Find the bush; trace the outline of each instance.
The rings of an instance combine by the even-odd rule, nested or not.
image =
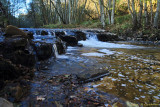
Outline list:
[[[118,24],[122,24],[127,21],[131,21],[132,19],[131,15],[127,14],[129,15],[125,15],[121,16],[115,18],[115,23]]]

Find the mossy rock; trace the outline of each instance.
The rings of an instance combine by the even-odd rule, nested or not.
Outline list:
[[[10,37],[14,35],[16,35],[27,36],[27,33],[26,33],[22,30],[14,26],[10,25],[9,24],[6,28],[5,35],[4,36]]]

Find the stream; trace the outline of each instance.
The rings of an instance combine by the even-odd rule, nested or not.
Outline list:
[[[19,105],[25,107],[32,106],[38,107],[51,106],[64,106],[64,104],[68,103],[66,100],[68,97],[73,99],[81,96],[80,103],[82,98],[87,98],[84,96],[88,95],[88,96],[93,94],[100,97],[100,99],[104,104],[104,106],[108,107],[109,105],[113,105],[118,102],[128,107],[128,104],[138,106],[142,104],[160,104],[160,64],[160,47],[156,46],[140,45],[132,44],[129,42],[106,42],[98,41],[95,33],[88,31],[83,31],[87,36],[87,40],[83,41],[83,40],[78,42],[84,45],[81,47],[67,47],[66,54],[60,55],[56,55],[56,59],[52,58],[42,64],[40,61],[38,65],[42,65],[42,69],[36,71],[35,76],[31,83],[31,87],[30,94],[26,98],[25,97]],[[66,92],[64,88],[63,84],[56,84],[55,80],[57,81],[63,75],[68,78],[71,74],[73,77],[73,82],[77,75],[82,78],[87,78],[87,81],[81,84],[75,88],[73,92]],[[34,29],[26,29],[30,31],[34,31],[34,35],[35,41],[43,41],[51,43],[55,37],[54,31],[61,31],[65,29],[44,29],[50,33],[46,36],[37,35]],[[65,30],[65,33],[72,35],[72,30]],[[97,75],[97,71],[99,73],[104,75]],[[75,105],[67,105],[70,106],[77,106]],[[95,81],[89,81],[93,79]],[[86,104],[81,104],[82,106]],[[49,81],[54,80],[51,82]]]

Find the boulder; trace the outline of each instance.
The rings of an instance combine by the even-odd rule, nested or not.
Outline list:
[[[62,32],[58,31],[60,32],[56,31],[55,33],[56,37],[62,36],[65,35],[65,32],[61,31]]]
[[[119,38],[116,34],[112,33],[108,33],[110,32],[106,33],[101,33],[97,34],[97,37],[99,41],[105,41],[103,42],[110,41],[118,41],[119,39]]]
[[[29,43],[28,39],[21,37],[11,37],[4,39],[4,41],[0,43],[0,48],[4,54],[11,53],[17,50],[23,50],[24,51],[28,45]]]
[[[36,55],[39,61],[40,60],[45,60],[51,57],[53,53],[53,51],[52,46],[53,48],[52,44],[48,43],[40,42],[36,42],[34,46],[35,52],[36,50]]]
[[[12,62],[1,57],[0,58],[0,79],[5,80],[11,80],[16,78],[21,75],[20,74],[20,73],[16,66],[13,64],[12,63]]]
[[[14,26],[10,25],[6,27],[5,36],[9,37],[15,35],[27,36],[27,34],[22,30]]]
[[[17,50],[19,51],[16,51],[12,53],[6,55],[5,58],[10,59],[11,60],[13,64],[20,64],[27,67],[34,67],[34,66],[36,62],[35,55],[32,53],[30,53],[26,51]]]
[[[28,67],[34,67],[35,63],[36,63],[35,60],[35,55],[33,53],[33,49],[31,45],[30,46],[30,41],[28,39],[21,37],[9,37],[3,40],[5,41],[1,42],[0,43],[0,51],[1,49],[0,54],[6,59],[10,59],[8,60],[12,61],[12,63],[16,64],[20,64],[25,66]]]
[[[66,43],[64,42],[59,38],[57,38],[56,45],[58,53],[59,54],[64,54],[66,51]]]
[[[43,30],[41,31],[41,35],[48,35],[48,32]]]
[[[21,76],[27,76],[28,74],[29,78],[32,78],[34,74],[34,70],[30,68],[20,65],[13,64],[10,60],[6,59],[5,59],[2,57],[0,57],[0,80],[4,80],[2,81],[7,80],[11,80],[19,78]]]
[[[34,33],[30,31],[26,31],[27,34],[30,39],[33,39],[35,37],[33,35]]]
[[[63,35],[65,36],[61,35],[59,37],[62,41],[66,42],[66,45],[69,46],[76,46],[78,43],[78,41],[76,37],[68,35]]]
[[[78,31],[76,31],[74,32],[76,37],[78,41],[82,40],[86,40],[86,34],[84,32]]]
[[[5,99],[4,98],[0,98],[0,107],[13,107],[13,104]]]

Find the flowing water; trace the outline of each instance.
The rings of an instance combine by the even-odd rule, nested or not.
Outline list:
[[[28,98],[32,97],[33,99],[37,97],[37,95],[41,95],[45,96],[47,101],[51,101],[62,100],[60,99],[52,99],[59,93],[59,87],[54,86],[54,87],[50,84],[45,82],[50,78],[56,75],[66,74],[70,74],[83,75],[90,77],[90,74],[97,72],[104,71],[109,73],[98,81],[86,83],[82,86],[99,92],[108,93],[113,95],[124,100],[125,101],[129,101],[134,103],[151,104],[159,104],[160,98],[160,46],[153,46],[133,45],[129,43],[125,42],[119,42],[115,43],[111,42],[104,42],[98,41],[95,33],[85,31],[88,39],[84,41],[79,41],[79,43],[83,44],[83,47],[68,47],[67,51],[65,55],[60,55],[56,54],[57,59],[51,59],[45,65],[44,69],[35,73],[36,75],[31,86],[31,93]],[[51,42],[55,35],[50,33],[47,39],[43,35],[43,37],[35,34],[36,40]],[[66,30],[66,33],[72,34],[70,30]],[[48,30],[53,32],[56,30]]]

